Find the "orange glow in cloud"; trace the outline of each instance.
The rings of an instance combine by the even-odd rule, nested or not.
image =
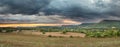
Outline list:
[[[0,27],[30,27],[43,26],[60,26],[60,24],[0,24]]]
[[[14,24],[0,24],[0,27],[30,27],[43,26],[57,26],[68,25],[81,24],[80,22],[75,21],[67,19],[64,20],[63,19],[61,24],[19,24],[21,23],[16,24],[12,23]]]
[[[62,21],[64,22],[62,23],[69,24],[82,24],[79,22],[67,19]]]

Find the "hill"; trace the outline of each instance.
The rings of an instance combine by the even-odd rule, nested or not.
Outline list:
[[[79,26],[81,27],[89,27],[95,25],[97,23],[84,23]]]
[[[120,20],[103,20],[98,23],[84,23],[79,26],[84,27],[90,27],[93,28],[91,27],[96,28],[110,28],[115,27],[120,28]]]

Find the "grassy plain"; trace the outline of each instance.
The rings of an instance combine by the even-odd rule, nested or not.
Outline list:
[[[47,37],[39,35],[28,35],[18,34],[4,33],[0,33],[0,47],[120,47],[120,37],[110,38],[66,38],[52,37]]]

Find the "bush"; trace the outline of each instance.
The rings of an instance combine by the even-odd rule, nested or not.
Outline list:
[[[70,36],[70,38],[73,38],[73,36]]]
[[[68,32],[64,31],[63,30],[62,34],[66,34]]]
[[[120,31],[117,29],[112,30],[114,29],[109,29],[107,30],[102,31],[98,30],[94,31],[88,30],[90,31],[85,31],[85,34],[89,37],[98,37],[96,38],[101,37],[116,37],[120,36]]]
[[[44,32],[43,30],[42,34],[46,34],[45,30]]]
[[[48,37],[52,37],[52,35],[48,35]]]

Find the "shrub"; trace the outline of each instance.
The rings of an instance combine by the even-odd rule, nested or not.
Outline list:
[[[73,36],[70,36],[70,38],[73,38]]]
[[[48,35],[48,37],[52,37],[52,35]]]
[[[46,34],[45,30],[44,32],[43,30],[42,34]]]
[[[64,31],[61,33],[65,34],[68,32]]]

